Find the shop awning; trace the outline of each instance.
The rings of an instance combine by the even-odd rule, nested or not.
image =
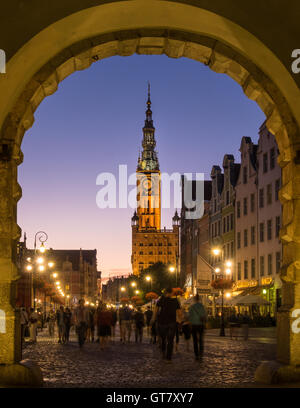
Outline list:
[[[233,299],[233,304],[236,305],[250,305],[254,304],[259,305],[269,305],[270,303],[259,295],[249,294],[250,295],[242,296],[237,297],[239,298]]]

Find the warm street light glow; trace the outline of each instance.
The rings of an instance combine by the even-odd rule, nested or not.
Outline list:
[[[51,269],[54,265],[54,262],[50,261],[48,264],[48,265]]]
[[[175,269],[173,266],[169,268],[169,270],[172,274],[175,270]]]
[[[30,256],[29,258],[28,256],[27,261],[30,262],[31,260]]]
[[[43,264],[44,262],[44,258],[42,257],[38,257],[37,260],[38,265],[39,264]]]
[[[85,305],[89,305],[89,302],[87,301],[86,300]]]
[[[39,249],[40,252],[43,253],[47,250],[46,249],[44,245],[44,243],[42,243]]]
[[[227,292],[225,295],[225,296],[227,299],[231,298],[231,293]]]
[[[150,276],[146,276],[146,278],[144,278],[148,281],[151,281],[151,277]]]
[[[138,290],[136,290],[135,293],[138,294],[141,292]]]
[[[212,251],[212,253],[216,256],[218,256],[220,253],[221,252],[219,248],[214,248]]]
[[[52,277],[53,275],[53,278],[57,278],[58,274],[57,273],[53,273]]]
[[[229,268],[228,267],[225,271],[226,274],[229,275],[231,274],[231,269]]]
[[[136,285],[136,282],[132,282],[131,285],[132,287],[136,287],[137,283]]]
[[[45,268],[43,265],[39,265],[38,270],[42,272],[46,269]]]
[[[69,299],[70,297],[70,295],[65,296]]]
[[[126,291],[126,288],[122,286],[120,289],[122,292]]]
[[[262,293],[265,294],[267,294],[267,290],[265,289],[263,289]]]
[[[220,272],[220,268],[218,266],[215,270],[216,273],[219,273]]]
[[[29,272],[30,271],[32,270],[32,265],[27,265],[26,268]]]
[[[231,261],[227,261],[225,265],[229,268],[232,267],[232,262]]]
[[[56,285],[60,285],[60,281],[56,281],[55,283]]]

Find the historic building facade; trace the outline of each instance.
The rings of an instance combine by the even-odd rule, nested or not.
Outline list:
[[[250,137],[243,137],[240,150],[241,154],[241,170],[236,188],[236,210],[235,214],[236,230],[236,268],[235,289],[247,289],[250,293],[262,295],[270,303],[269,312],[275,316],[281,301],[281,289],[282,283],[279,275],[282,258],[282,246],[279,236],[281,225],[281,206],[279,200],[279,191],[281,184],[281,170],[277,162],[278,148],[274,137],[267,129],[264,122],[259,130],[259,136],[258,145],[253,144]]]
[[[142,270],[147,268],[157,262],[161,262],[174,265],[178,271],[179,243],[179,217],[177,212],[173,218],[173,229],[161,229],[161,183],[159,163],[156,151],[155,130],[152,117],[150,94],[150,86],[148,86],[148,97],[145,124],[143,128],[142,154],[139,156],[136,174],[137,180],[137,210],[132,218],[132,254],[131,259],[133,275],[139,275]]]
[[[185,203],[184,196],[185,186],[186,182],[191,184],[192,200],[196,200],[196,183],[202,183],[202,181],[188,180],[182,176],[182,201],[180,239],[180,282],[182,287],[184,286],[188,293],[193,294],[199,293],[205,300],[206,296],[211,293],[210,285],[212,273],[212,269],[209,263],[209,205],[211,197],[211,181],[204,181],[203,184],[204,193],[203,212],[199,218],[190,218],[186,217],[187,211],[193,211],[193,209],[187,209]]]

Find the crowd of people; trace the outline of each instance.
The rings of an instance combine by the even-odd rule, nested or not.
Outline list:
[[[132,336],[136,343],[143,343],[144,328],[151,343],[159,346],[163,357],[166,361],[171,362],[175,342],[175,349],[177,351],[180,335],[182,335],[186,344],[186,350],[189,351],[191,337],[193,341],[195,359],[200,360],[203,354],[203,335],[207,317],[205,309],[197,294],[193,300],[193,304],[188,308],[182,308],[176,296],[174,296],[171,288],[167,288],[156,303],[153,311],[149,306],[144,313],[140,307],[134,308],[125,304],[118,309],[112,308],[104,303],[100,303],[97,308],[86,306],[84,300],[80,300],[78,306],[72,310],[67,307],[61,306],[57,311],[51,310],[46,317],[47,324],[50,337],[55,338],[55,327],[57,327],[58,343],[64,344],[69,342],[71,326],[74,327],[77,335],[79,347],[83,347],[85,342],[98,342],[101,350],[106,349],[110,339],[114,339],[116,335],[116,326],[119,322],[120,340],[121,344],[131,343]],[[27,326],[29,328],[30,342],[36,343],[39,314],[32,308],[28,314],[23,308],[21,314],[21,331],[23,342]]]

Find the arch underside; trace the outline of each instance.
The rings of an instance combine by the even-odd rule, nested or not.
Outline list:
[[[10,152],[14,163],[10,168],[7,163],[3,168],[7,175],[7,190],[11,188],[12,205],[5,210],[6,224],[11,229],[4,231],[3,258],[8,264],[12,258],[11,240],[15,242],[19,239],[21,231],[16,222],[17,202],[21,196],[21,188],[17,182],[17,165],[22,162],[21,144],[25,132],[33,125],[35,111],[43,99],[56,91],[60,82],[75,71],[86,69],[93,63],[112,56],[129,56],[134,54],[151,55],[166,55],[172,58],[186,57],[204,63],[217,73],[225,73],[240,84],[246,96],[257,103],[265,114],[267,127],[275,135],[280,153],[278,161],[282,169],[282,185],[280,193],[280,199],[283,205],[283,226],[281,230],[280,237],[284,245],[284,264],[281,271],[281,276],[284,281],[291,283],[285,299],[291,299],[290,306],[300,304],[293,284],[299,280],[300,262],[298,261],[300,244],[300,181],[295,179],[298,163],[295,159],[296,152],[300,150],[300,139],[298,110],[291,103],[299,93],[295,92],[292,85],[284,94],[283,87],[284,82],[276,81],[275,75],[268,76],[248,54],[246,44],[242,52],[218,36],[197,34],[186,29],[175,29],[170,23],[170,28],[162,27],[122,29],[111,30],[104,34],[88,37],[65,47],[56,47],[62,50],[39,67],[29,80],[17,78],[21,85],[11,92],[17,98],[15,103],[10,102],[13,106],[8,108],[4,121],[0,120],[0,141]],[[290,323],[290,312],[286,311],[285,321]],[[292,348],[297,342],[290,333]],[[295,353],[294,361],[299,362],[300,354]],[[283,331],[289,330],[289,324],[285,323],[287,327]],[[164,3],[155,1],[158,6]],[[11,281],[17,278],[16,272]],[[286,83],[290,86],[289,77]],[[287,356],[281,359],[288,361]],[[290,351],[284,351],[286,356]],[[289,99],[289,92],[293,95]],[[142,26],[137,23],[137,28]],[[38,48],[37,53],[42,51]]]

